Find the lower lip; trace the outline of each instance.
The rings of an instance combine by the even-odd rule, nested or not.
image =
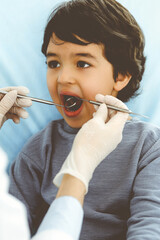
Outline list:
[[[82,110],[83,106],[83,102],[81,106],[78,110],[77,110],[73,112],[69,111],[68,112],[65,108],[63,109],[66,116],[69,117],[75,117],[79,115]]]

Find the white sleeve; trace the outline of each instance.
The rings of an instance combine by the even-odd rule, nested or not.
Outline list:
[[[58,230],[56,230],[52,229],[54,230],[49,229],[51,230],[46,230],[42,232],[37,233],[31,240],[45,240],[43,239],[48,240],[75,240],[72,237],[67,234],[63,232]]]
[[[83,210],[79,202],[74,197],[65,196],[56,199],[51,205],[40,226],[37,233],[33,239],[34,240],[50,239],[57,240],[78,240],[80,234],[83,218]],[[18,200],[14,197],[8,194],[8,186],[9,180],[5,169],[7,165],[7,158],[4,152],[0,149],[0,202],[0,239],[6,240],[10,239],[15,240],[28,240],[30,237],[29,230],[27,222],[27,216],[25,206]]]
[[[3,152],[1,148],[0,149],[0,200],[0,239],[7,240],[11,239],[14,240],[28,240],[30,236],[29,231],[29,227],[28,227],[26,210],[23,204],[18,200],[14,197],[9,194],[8,191],[8,185],[9,181],[8,176],[6,172],[7,161],[7,157],[5,153]]]
[[[1,181],[0,188],[0,194],[5,193],[9,192],[8,191],[9,185],[9,179],[6,173],[6,170],[8,161],[6,153],[4,152],[2,148],[0,148],[0,183]]]
[[[60,239],[66,239],[78,240],[79,238],[80,233],[83,219],[83,211],[82,207],[77,199],[74,198],[69,196],[63,196],[54,200],[50,207],[41,224],[36,235],[33,239],[34,240],[40,240],[41,238],[41,233],[44,237],[44,234],[48,234],[46,236],[50,234],[54,234],[57,230],[56,234],[59,234],[56,239],[55,236],[53,239],[59,240]],[[67,234],[65,235],[69,237],[67,238],[61,238],[62,233],[63,234]]]

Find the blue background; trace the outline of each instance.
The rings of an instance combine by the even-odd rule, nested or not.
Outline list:
[[[51,100],[46,83],[46,69],[45,58],[41,52],[41,47],[45,25],[48,17],[55,5],[62,1],[44,0],[6,0],[4,1],[0,0],[0,83],[0,87],[24,85],[30,89],[30,96]],[[127,104],[131,110],[149,116],[149,121],[160,126],[160,96],[159,92],[160,72],[160,60],[159,56],[160,52],[160,30],[159,26],[160,20],[160,13],[159,15],[160,4],[160,0],[119,0],[119,2],[129,9],[140,25],[144,33],[146,41],[145,54],[147,55],[146,70],[143,78],[141,95],[131,101]],[[50,106],[37,103],[33,103],[32,107],[28,111],[30,115],[27,120],[21,120],[20,124],[16,125],[11,121],[6,122],[0,132],[0,144],[7,153],[11,163],[29,137],[44,127],[50,120],[62,118],[54,106]],[[141,119],[145,121],[147,119]]]

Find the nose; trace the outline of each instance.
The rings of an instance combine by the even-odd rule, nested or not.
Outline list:
[[[74,72],[71,68],[67,67],[63,67],[63,69],[62,67],[58,75],[58,80],[56,81],[60,84],[74,84],[76,80],[75,81],[75,76]]]

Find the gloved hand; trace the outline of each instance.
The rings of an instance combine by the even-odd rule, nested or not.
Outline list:
[[[114,97],[110,96],[104,96],[99,94],[96,96],[96,100],[104,103],[100,105],[96,113],[95,112],[93,118],[84,124],[77,134],[74,140],[71,151],[62,166],[58,174],[54,178],[53,182],[58,188],[60,185],[64,174],[69,174],[78,178],[85,184],[87,193],[88,189],[88,184],[92,177],[94,171],[104,158],[112,152],[122,140],[122,132],[126,121],[128,117],[127,113],[118,112],[114,110],[107,109],[106,103],[119,107],[127,109],[126,105],[119,100]]]
[[[8,119],[12,119],[15,123],[19,123],[21,117],[22,118],[27,118],[28,116],[28,115],[27,111],[22,108],[24,107],[28,107],[32,105],[32,101],[27,99],[17,98],[17,94],[25,95],[29,93],[29,92],[28,88],[24,87],[7,87],[5,88],[1,88],[0,90],[6,91],[9,92],[5,95],[0,93],[0,128],[1,128],[4,122]]]

